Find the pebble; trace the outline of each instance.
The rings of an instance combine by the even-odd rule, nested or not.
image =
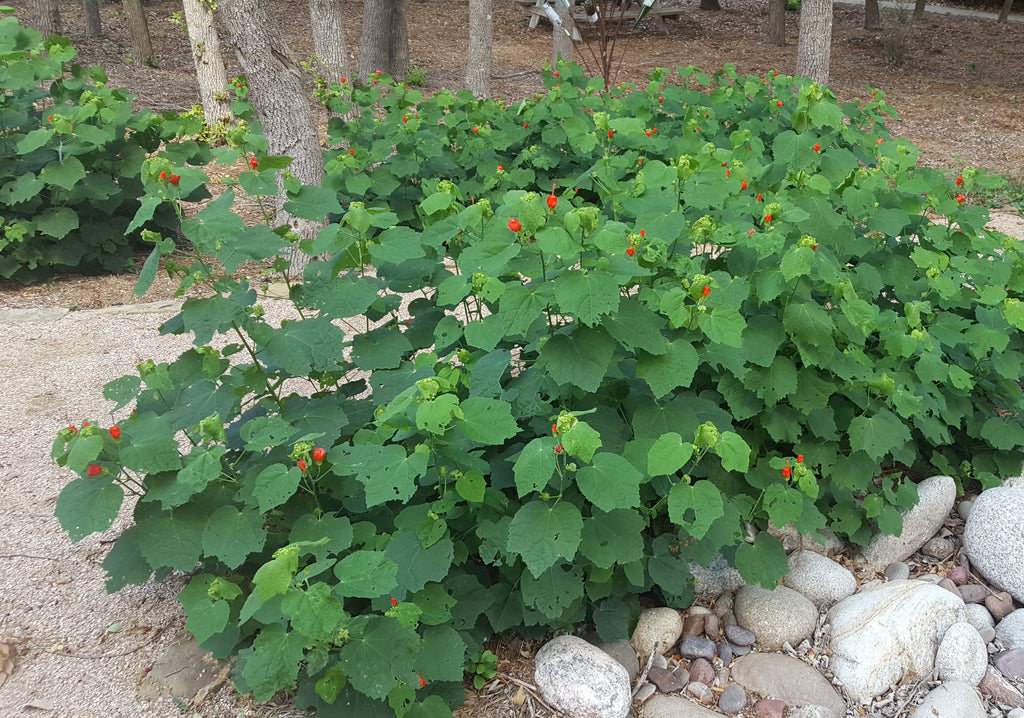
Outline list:
[[[995,632],[997,637],[1001,640],[1005,648],[1024,648],[1024,609],[1018,609],[1010,613],[1001,619],[996,626]]]
[[[686,693],[687,693],[703,703],[713,702],[714,694],[708,685],[700,682],[692,681],[686,687]]]
[[[974,570],[982,575],[995,587],[1008,592],[1019,601],[1024,602],[1024,522],[1020,521],[1024,513],[1024,487],[1017,485],[1003,485],[984,490],[976,500],[965,525],[962,540]]]
[[[966,521],[973,506],[973,501],[969,500],[963,500],[958,504],[957,508],[957,512],[961,519]]]
[[[1015,708],[1008,712],[1005,718],[1024,718],[1024,708]]]
[[[694,636],[702,634],[704,631],[705,616],[702,614],[688,614],[683,619],[683,636]]]
[[[956,584],[950,578],[942,578],[936,583],[939,587],[943,588],[952,593],[958,598],[963,601],[962,596]]]
[[[721,623],[719,618],[716,614],[712,613],[705,616],[704,627],[705,635],[712,640],[717,640],[720,634]]]
[[[640,703],[643,703],[653,696],[658,690],[655,684],[651,683],[646,683],[637,690],[634,700]]]
[[[1012,595],[1004,591],[988,596],[984,599],[984,604],[996,621],[1000,621],[1014,611]]]
[[[792,708],[787,718],[835,718],[835,714],[828,707],[813,705]]]
[[[635,679],[639,672],[639,661],[635,651],[628,641],[622,640],[605,643],[598,641],[594,641],[595,645],[613,658],[625,668],[631,684]]]
[[[732,625],[725,628],[725,635],[729,642],[735,646],[746,647],[753,646],[757,638],[754,633],[737,625]]]
[[[733,645],[731,646],[734,657],[742,656],[750,654],[752,650],[751,646],[741,646]]]
[[[1015,648],[993,655],[992,662],[995,667],[1003,676],[1012,680],[1017,680],[1024,679],[1024,648]]]
[[[747,696],[745,690],[739,684],[732,684],[725,689],[719,698],[718,705],[719,710],[726,714],[733,715],[739,713],[747,704]]]
[[[994,627],[989,626],[979,629],[979,634],[982,638],[985,643],[987,644],[994,640],[996,636],[996,632]]]
[[[668,659],[663,655],[659,654],[655,654],[652,659],[651,664],[652,666],[664,669],[668,669]]]
[[[733,647],[727,642],[723,641],[718,646],[717,652],[720,659],[725,666],[729,666],[732,662],[733,656]]]
[[[662,695],[654,695],[643,706],[643,718],[722,718],[720,714],[683,697]]]
[[[990,595],[988,588],[979,584],[967,584],[959,586],[961,596],[965,603],[979,604],[983,602],[986,597]]]
[[[887,565],[884,571],[885,580],[889,581],[904,580],[909,578],[910,574],[910,569],[908,565],[901,561],[893,562]]]
[[[672,608],[662,607],[649,609],[642,612],[632,636],[630,643],[643,662],[647,660],[657,644],[657,652],[663,655],[667,653],[679,639],[682,633],[683,625],[679,612]]]
[[[679,654],[683,657],[689,659],[704,658],[709,661],[713,660],[715,652],[715,644],[707,638],[700,636],[684,636],[679,644]]]
[[[985,628],[992,627],[995,625],[995,621],[986,608],[982,605],[974,603],[965,604],[965,614],[967,622],[980,631]]]
[[[734,597],[732,592],[725,592],[716,599],[714,605],[714,613],[721,619],[722,619],[733,610],[734,602]]]
[[[982,693],[990,698],[993,702],[1004,705],[1024,708],[1024,696],[993,667],[989,666],[984,677],[978,686]]]
[[[949,539],[937,537],[933,537],[924,543],[920,551],[927,556],[943,561],[951,557],[955,551],[955,547]]]
[[[967,568],[961,565],[957,565],[951,569],[948,577],[953,583],[959,587],[963,587],[969,581],[969,573]]]
[[[691,664],[689,670],[689,680],[692,682],[699,682],[710,686],[716,677],[712,664],[707,660],[703,658],[697,658]]]
[[[672,693],[680,691],[684,689],[685,685],[675,673],[665,668],[653,666],[648,670],[648,679],[663,693]]]
[[[961,681],[976,687],[985,674],[988,663],[986,644],[975,627],[967,622],[956,622],[948,628],[939,643],[934,663],[939,679],[943,681]]]
[[[757,718],[782,718],[788,706],[785,702],[777,699],[758,699],[753,706],[754,713]]]
[[[779,650],[785,642],[795,645],[815,632],[819,611],[812,602],[796,591],[781,585],[770,590],[757,585],[748,585],[739,590],[736,595],[735,611],[738,623],[753,632],[757,638],[757,643],[763,650]]]

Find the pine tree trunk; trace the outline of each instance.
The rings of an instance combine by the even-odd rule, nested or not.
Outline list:
[[[44,37],[61,34],[62,28],[59,7],[57,0],[30,0],[27,7],[27,20],[26,25],[42,33]]]
[[[493,27],[492,14],[492,0],[469,0],[469,41],[465,83],[467,87],[476,96],[481,98],[490,96]]]
[[[553,26],[552,68],[556,67],[560,60],[570,64],[573,60],[574,47],[572,37],[573,23],[571,6],[567,8],[562,2],[555,0],[554,6],[562,22],[561,26]]]
[[[720,5],[719,0],[701,0],[700,7],[701,10],[715,11],[719,11],[722,9]]]
[[[221,18],[235,47],[240,64],[248,79],[250,91],[249,97],[260,120],[270,155],[288,155],[294,160],[288,169],[302,184],[319,185],[324,177],[324,161],[311,106],[302,83],[300,69],[281,33],[271,22],[263,0],[219,0],[218,6]],[[289,224],[301,239],[314,237],[327,223],[299,219],[284,211],[283,206],[286,198],[279,175],[276,221],[278,225]],[[306,256],[297,249],[291,255],[293,273],[301,272]]]
[[[98,7],[98,0],[83,0],[83,12],[85,24],[85,35],[88,37],[98,37],[102,35],[102,31],[101,20]]]
[[[223,118],[231,118],[232,114],[228,97],[226,93],[227,76],[213,15],[209,8],[209,4],[198,0],[183,0],[184,12],[199,88],[206,123],[211,126]]]
[[[768,0],[768,18],[767,35],[766,40],[768,44],[779,46],[786,46],[786,0]]]
[[[339,81],[341,77],[349,74],[349,64],[345,39],[342,9],[340,0],[309,0],[312,34],[320,73],[328,83]]]
[[[404,10],[404,0],[365,0],[360,52],[359,72],[361,78],[365,79],[379,70],[390,75],[399,81],[404,81],[407,75],[409,55],[408,30]]]
[[[926,3],[926,0],[916,0],[914,9],[913,14],[913,20],[921,20],[924,15]]]
[[[134,62],[148,65],[153,63],[154,55],[144,8],[140,0],[121,0],[127,22],[132,46],[132,58]]]
[[[1008,21],[1008,17],[1012,8],[1013,0],[1005,0],[999,16],[998,18],[998,22],[1004,23]]]
[[[799,42],[797,56],[796,74],[807,77],[823,86],[828,85],[833,14],[833,0],[802,0],[801,8]]]
[[[881,29],[880,17],[878,0],[865,0],[865,14],[864,29],[873,31]]]

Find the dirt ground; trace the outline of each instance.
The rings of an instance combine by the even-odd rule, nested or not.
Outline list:
[[[67,476],[55,467],[34,471],[24,455],[46,456],[49,438],[58,427],[101,412],[100,387],[150,355],[125,341],[123,332],[149,337],[162,317],[148,316],[121,323],[84,317],[58,330],[68,320],[34,325],[0,325],[1,370],[9,385],[1,394],[5,408],[0,425],[0,518],[8,552],[0,556],[0,681],[4,670],[3,634],[16,634],[22,684],[51,697],[29,710],[23,697],[0,688],[0,714],[136,717],[162,714],[133,698],[134,677],[149,669],[162,639],[150,638],[153,625],[168,635],[183,628],[174,597],[176,586],[146,587],[105,598],[100,563],[109,536],[94,537],[72,547],[52,519],[53,500]],[[939,167],[983,166],[1024,181],[1024,25],[933,15],[909,25],[892,12],[883,12],[884,31],[862,30],[863,8],[837,5],[831,65],[832,88],[842,101],[866,96],[868,86],[884,89],[901,117],[889,129],[922,147],[922,163]],[[662,0],[688,11],[677,20],[669,20],[667,36],[643,26],[620,45],[626,53],[620,80],[638,80],[653,66],[695,65],[710,71],[732,61],[741,73],[792,72],[795,66],[798,15],[787,13],[788,46],[762,45],[767,12],[765,0],[723,0],[720,13],[699,10],[699,0]],[[155,68],[126,63],[128,40],[120,3],[102,3],[104,37],[85,38],[78,3],[61,3],[66,33],[79,49],[79,61],[103,65],[112,83],[132,89],[140,104],[160,111],[186,109],[198,101],[186,35],[168,20],[181,5],[164,0],[145,4],[158,64]],[[408,0],[412,63],[426,70],[426,90],[461,86],[468,10],[466,1]],[[539,68],[550,59],[551,34],[545,25],[530,31],[527,14],[512,0],[501,0],[494,5],[494,94],[516,99],[541,88]],[[0,309],[39,307],[93,309],[131,303],[134,275],[106,277],[60,277],[30,288],[0,281]],[[502,678],[470,697],[458,717],[550,715],[530,691],[533,645],[505,638],[496,645]],[[299,58],[312,52],[306,4],[289,0],[272,0],[273,15]],[[197,708],[195,715],[292,715],[286,707],[263,709],[225,693],[215,704]],[[75,712],[59,708],[58,696],[92,684],[110,700]],[[362,2],[344,0],[349,21],[347,44],[356,59]],[[161,274],[146,300],[169,299],[177,285]],[[117,621],[130,630],[115,635],[106,628]],[[29,675],[31,662],[47,667]],[[1019,220],[1015,230],[1000,228],[1024,237]],[[125,642],[136,636],[141,650]],[[13,380],[27,370],[25,383]],[[239,71],[229,56],[229,72]],[[125,528],[121,518],[111,532]],[[35,616],[18,624],[20,615]]]

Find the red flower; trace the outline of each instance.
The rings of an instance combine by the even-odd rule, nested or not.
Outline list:
[[[787,479],[791,477],[792,473],[792,469],[787,464],[782,470],[782,476]]]
[[[520,222],[517,218],[513,218],[509,221],[507,226],[509,230],[517,233],[522,230],[522,226]]]
[[[159,179],[163,180],[167,180],[167,175],[166,171],[161,171],[160,176],[159,174]]]
[[[813,148],[815,152],[820,152],[820,148],[821,148],[820,144],[815,144]]]
[[[664,97],[659,97],[659,104],[663,103],[664,101]]]
[[[657,134],[657,128],[656,127],[651,129],[653,134]]]
[[[562,444],[557,444],[554,448],[555,453],[558,454],[562,453],[563,449],[563,448]]]
[[[256,169],[259,165],[259,163],[254,157],[249,160],[249,165],[252,169]]]
[[[557,71],[556,70],[553,74],[553,75],[555,78],[559,78],[560,77],[560,73]]]
[[[87,475],[90,477],[94,477],[102,473],[102,469],[99,465],[93,464],[89,464],[87,470]]]
[[[419,683],[420,687],[422,687],[426,686],[427,682],[422,676],[422,672],[419,675]]]
[[[71,425],[67,427],[73,434],[77,434],[78,432],[77,427],[73,425]]]
[[[726,175],[728,178],[731,174],[731,169],[727,169],[726,171]]]
[[[756,196],[757,201],[762,201],[762,194],[760,193],[759,192]]]
[[[379,69],[377,70],[376,71],[376,75],[380,76],[382,73],[383,72]]]
[[[963,194],[958,194],[956,198],[958,202],[962,204],[966,199],[965,195]]]
[[[705,298],[706,297],[710,294],[711,290],[710,286],[704,286],[702,290],[702,294]]]
[[[651,130],[650,129],[646,130],[646,136],[651,136],[652,134]]]
[[[396,607],[398,605],[398,601],[393,597],[391,597],[390,600],[392,607]]]
[[[818,247],[818,245],[816,244],[812,247],[812,251],[816,251]]]
[[[784,104],[782,100],[778,100],[777,102],[777,106],[780,107]]]
[[[307,468],[306,461],[305,463],[304,459],[299,459],[297,463],[298,468],[302,471],[305,472]]]
[[[350,149],[350,155],[354,156],[355,152],[355,150],[354,149]]]
[[[170,174],[167,179],[173,185],[177,185],[180,180],[180,175]]]
[[[110,434],[113,439],[117,440],[121,437],[121,432],[120,427],[114,426],[109,429]]]
[[[610,139],[613,138],[614,134],[614,130],[609,130],[608,132],[608,136]]]
[[[474,127],[473,126],[472,131],[474,134],[478,133],[479,129],[478,127]]]
[[[558,433],[557,424],[552,424],[552,432],[553,434],[557,434]]]
[[[880,144],[884,143],[884,139],[882,138],[878,138],[880,139],[876,140],[876,144]]]
[[[769,224],[772,220],[772,216],[770,213],[765,215],[765,222]]]
[[[326,455],[326,450],[321,447],[315,447],[312,452],[312,457],[314,461],[319,462],[323,461]]]
[[[963,181],[963,177],[962,176],[958,176],[956,180],[956,185],[958,186],[962,185]]]
[[[347,83],[347,78],[343,76],[343,77],[340,78],[340,82],[343,84]]]
[[[523,127],[524,129],[528,128],[528,123],[524,123]]]
[[[641,237],[644,237],[645,235],[645,230],[643,229],[641,229],[639,234],[640,234]]]
[[[748,184],[746,180],[743,180],[741,183],[741,191],[744,190],[746,190],[748,186]]]
[[[53,116],[49,114],[48,119],[51,122],[53,122]]]
[[[626,249],[626,251],[627,255],[631,257],[635,255],[635,250],[632,246]]]
[[[804,461],[804,457],[802,454],[798,454],[800,455],[797,455],[796,460],[797,463],[801,463]]]
[[[503,167],[502,165],[498,165],[497,168],[497,170],[499,173],[504,171]]]
[[[90,424],[88,421],[84,421],[83,423],[83,427],[87,427],[91,425]]]
[[[404,115],[402,119],[403,123],[407,123],[408,121],[408,117]]]
[[[555,209],[557,204],[558,200],[554,193],[551,193],[547,198],[547,205],[551,210]]]

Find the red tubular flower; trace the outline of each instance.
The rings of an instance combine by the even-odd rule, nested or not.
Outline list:
[[[102,469],[99,465],[93,464],[89,464],[87,470],[87,475],[90,477],[94,477],[102,473]]]
[[[347,83],[347,78],[343,76],[343,77],[340,78],[340,83],[343,84]]]
[[[159,174],[159,179],[163,180],[167,180],[167,175],[166,171],[161,171],[160,176]]]
[[[259,163],[254,157],[249,160],[249,165],[252,169],[256,169],[259,165]]]
[[[522,230],[522,226],[520,221],[516,218],[513,218],[509,221],[507,226],[509,230],[517,233]]]
[[[711,290],[710,286],[704,286],[702,290],[702,294],[705,298],[706,297],[710,294]]]
[[[393,597],[391,597],[390,600],[392,607],[396,607],[398,605],[398,601]]]
[[[791,477],[792,473],[792,469],[787,464],[782,470],[782,476],[787,479]]]
[[[419,683],[420,687],[422,687],[426,686],[427,682],[423,677],[421,672],[419,675]]]
[[[173,185],[177,185],[180,180],[180,175],[170,174],[167,179]]]
[[[403,123],[407,123],[408,121],[408,117],[404,115],[402,119]]]
[[[312,452],[312,457],[314,461],[319,462],[323,461],[326,455],[326,450],[321,447],[316,447]]]
[[[116,426],[112,426],[109,430],[110,435],[113,439],[117,440],[121,437],[121,432],[120,428]]]
[[[305,463],[304,459],[299,459],[297,463],[298,468],[302,471],[305,472],[307,468],[306,461]]]
[[[747,181],[744,179],[741,183],[741,191],[743,191],[747,189],[748,185]]]
[[[555,210],[558,200],[555,194],[553,193],[547,197],[547,205],[550,209]]]
[[[956,180],[956,185],[958,186],[962,185],[963,181],[963,177],[962,176],[958,176]]]
[[[503,173],[504,169],[502,165],[498,165],[497,168],[497,172],[501,173],[502,171]]]
[[[635,255],[635,250],[633,247],[629,247],[626,251],[627,255],[631,257]]]
[[[552,432],[553,434],[557,434],[558,433],[557,424],[552,424]]]
[[[958,194],[956,197],[957,201],[962,204],[964,202],[965,202],[966,198],[964,194]]]
[[[478,127],[474,127],[473,126],[472,131],[474,134],[478,133],[479,129]]]
[[[608,136],[610,139],[613,138],[614,134],[614,130],[609,130],[608,132]]]
[[[770,213],[765,215],[765,222],[769,224],[772,220],[772,216]]]
[[[778,100],[777,102],[777,106],[780,107],[784,104],[782,100]]]
[[[797,463],[801,463],[804,461],[804,457],[802,454],[798,454],[796,458]]]
[[[554,447],[554,450],[557,455],[558,454],[562,453],[563,449],[563,444],[559,444]]]

